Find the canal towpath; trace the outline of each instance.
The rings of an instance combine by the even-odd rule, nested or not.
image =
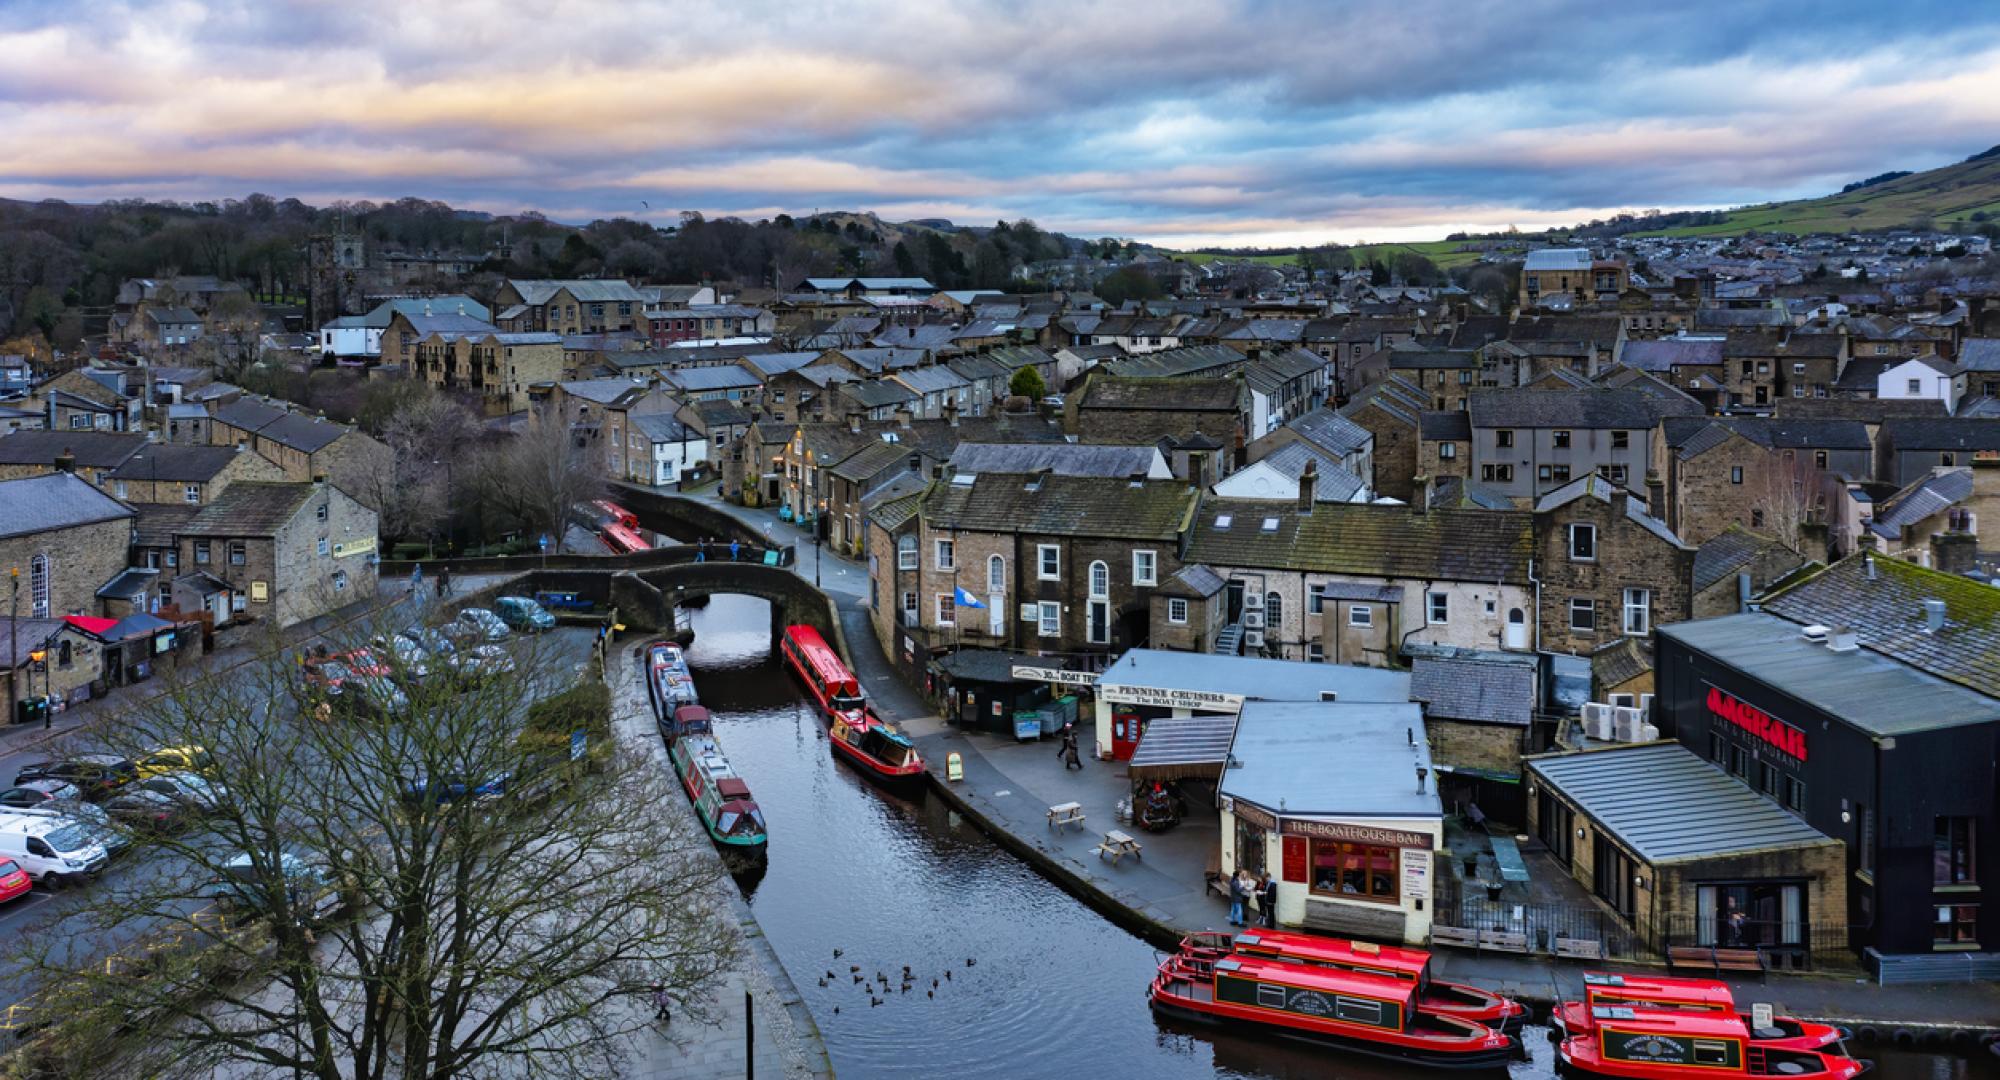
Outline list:
[[[1227,927],[1227,897],[1206,888],[1206,873],[1219,848],[1218,825],[1188,822],[1164,834],[1142,834],[1143,856],[1113,863],[1093,853],[1105,830],[1119,828],[1114,807],[1131,789],[1122,765],[1085,756],[1083,770],[1065,769],[1051,741],[1021,743],[952,726],[897,674],[880,647],[868,615],[866,565],[813,547],[811,535],[768,511],[729,504],[710,492],[686,493],[765,531],[778,543],[799,545],[793,570],[810,580],[817,565],[821,589],[837,604],[845,652],[872,701],[913,737],[931,769],[932,789],[1004,846],[1120,925],[1165,948],[1187,931]],[[1773,1003],[1782,1013],[1880,1030],[1886,1040],[1898,1029],[2000,1032],[2000,984],[1974,983],[1881,986],[1858,974],[1813,973],[1734,981],[1740,1000]],[[1441,949],[1433,951],[1436,976],[1495,990],[1545,1009],[1560,1000],[1580,998],[1584,970],[1662,973],[1659,967],[1547,960],[1512,954]],[[1068,801],[1083,805],[1085,828],[1050,829],[1047,808]],[[945,763],[952,752],[960,754],[965,779],[954,783],[945,779]]]

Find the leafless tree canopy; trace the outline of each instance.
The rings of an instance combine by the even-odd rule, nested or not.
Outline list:
[[[552,536],[559,542],[571,508],[599,496],[605,487],[600,469],[588,459],[589,452],[559,414],[535,412],[511,439],[480,460],[476,481],[480,495],[504,515],[518,521],[531,530]]]
[[[149,840],[132,865],[91,887],[85,907],[56,933],[25,932],[16,946],[42,978],[44,1018],[57,1021],[42,1050],[73,1075],[106,1075],[107,1041],[119,1075],[207,1075],[220,1065],[328,1079],[615,1075],[628,1036],[651,1009],[622,1007],[656,981],[675,989],[690,1017],[700,1018],[705,987],[731,959],[733,926],[713,912],[717,862],[686,816],[657,809],[682,798],[658,762],[602,757],[595,772],[570,761],[568,737],[522,738],[525,703],[561,692],[580,676],[529,645],[516,672],[469,684],[432,673],[407,683],[408,704],[382,716],[348,708],[358,691],[324,709],[303,689],[298,657],[273,648],[223,677],[177,685],[134,711],[95,746],[137,756],[157,747],[205,746],[226,796],[202,829]],[[493,799],[413,797],[411,785],[477,784],[505,776],[507,793]],[[346,916],[310,919],[317,879],[330,882],[349,903]],[[217,909],[216,889],[239,854],[251,865],[232,901]],[[150,960],[107,965],[92,958],[111,952]]]
[[[477,463],[467,451],[478,443],[480,432],[477,419],[463,404],[442,394],[426,390],[404,396],[382,426],[381,441],[391,450],[387,468],[373,477],[380,514],[380,532],[395,538],[433,538],[448,520],[452,505],[465,501],[466,490],[450,490],[461,477],[469,482]]]

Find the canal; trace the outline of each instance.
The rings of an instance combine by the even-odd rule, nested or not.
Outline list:
[[[915,1077],[1106,1080],[1128,1077],[1384,1078],[1418,1075],[1420,1070],[1255,1039],[1167,1026],[1153,1018],[1142,995],[1159,957],[1149,945],[1098,915],[1004,851],[933,798],[910,802],[884,794],[831,757],[824,729],[776,657],[763,600],[722,594],[693,614],[694,642],[689,654],[702,700],[714,713],[717,736],[763,808],[770,830],[769,869],[745,890],[757,918],[820,1026],[836,1072],[844,1078]],[[1877,1074],[1893,1080],[1947,1080],[1994,1075],[1959,1059],[1912,1054],[1882,1061]],[[1553,1047],[1538,1028],[1526,1040],[1532,1058],[1512,1070],[1518,1078],[1552,1076]]]

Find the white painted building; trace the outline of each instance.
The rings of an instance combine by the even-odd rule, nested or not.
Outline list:
[[[1923,399],[1944,401],[1948,412],[1955,412],[1964,388],[1963,375],[1956,364],[1933,355],[1915,357],[1886,369],[1878,376],[1876,397],[1880,399]]]

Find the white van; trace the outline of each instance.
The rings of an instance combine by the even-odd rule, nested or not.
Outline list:
[[[60,818],[17,814],[0,815],[0,855],[15,860],[38,885],[58,888],[62,882],[100,871],[109,859],[106,851],[80,823]]]

